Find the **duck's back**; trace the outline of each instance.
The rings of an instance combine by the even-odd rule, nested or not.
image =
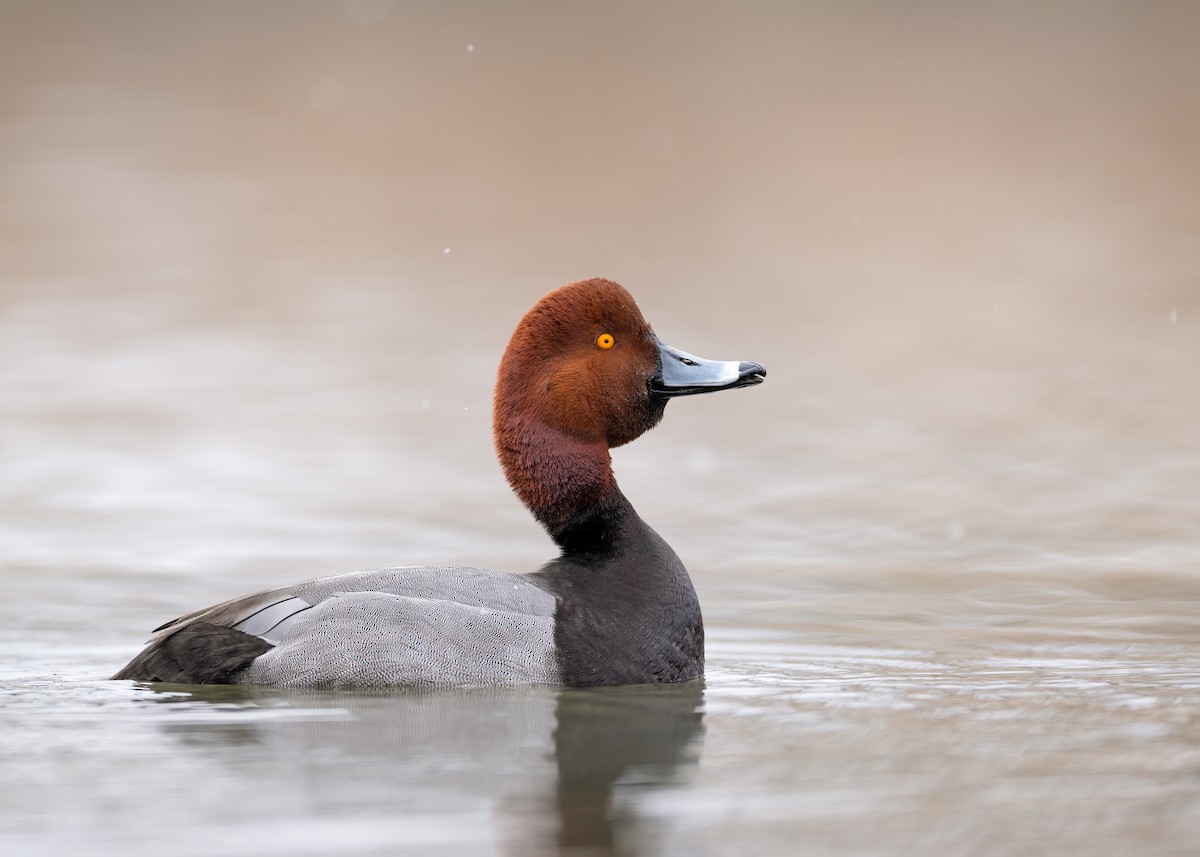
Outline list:
[[[238,683],[301,687],[330,686],[411,686],[415,687],[555,683],[560,679],[554,649],[555,597],[534,584],[529,577],[471,568],[447,567],[403,567],[326,577],[225,602],[176,620],[160,628],[143,652],[113,678],[186,683]]]

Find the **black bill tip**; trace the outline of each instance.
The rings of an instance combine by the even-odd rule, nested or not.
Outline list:
[[[767,373],[765,367],[760,363],[749,361],[741,361],[738,367],[738,381],[734,386],[744,387],[759,384],[763,382]]]

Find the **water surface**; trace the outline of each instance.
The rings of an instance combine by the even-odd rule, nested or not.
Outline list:
[[[0,848],[7,854],[946,854],[1193,854],[1200,818],[1200,241],[1200,67],[1193,44],[1200,18],[1184,3],[658,5],[352,3],[0,3]],[[139,686],[105,681],[161,622],[204,604],[311,576],[399,564],[463,564],[529,572],[552,548],[506,487],[490,450],[490,394],[495,367],[515,320],[547,289],[597,273],[625,282],[664,341],[706,357],[761,360],[771,372],[764,386],[672,403],[662,426],[614,456],[621,488],[692,570],[710,635],[705,683],[675,688],[359,693]]]

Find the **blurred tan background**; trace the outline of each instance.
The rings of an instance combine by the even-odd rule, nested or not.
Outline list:
[[[0,37],[0,547],[9,568],[248,572],[254,581],[399,562],[453,561],[532,569],[548,546],[501,483],[487,436],[492,372],[515,320],[541,293],[565,281],[603,274],[627,284],[665,340],[704,356],[762,360],[771,378],[758,389],[672,405],[664,426],[618,456],[618,474],[633,500],[713,587],[732,567],[784,583],[805,572],[1047,569],[1194,575],[1200,534],[1200,404],[1200,5],[1185,2],[839,3],[52,2],[1,1]]]

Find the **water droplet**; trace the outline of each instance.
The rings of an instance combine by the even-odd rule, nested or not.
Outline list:
[[[475,52],[475,45],[473,44],[468,44],[466,49],[468,53],[471,53]]]
[[[448,256],[451,252],[451,248],[446,246],[443,250],[443,254]]]
[[[1172,325],[1176,325],[1178,322],[1178,313],[1176,308],[1172,308],[1169,314],[1169,320]]]

